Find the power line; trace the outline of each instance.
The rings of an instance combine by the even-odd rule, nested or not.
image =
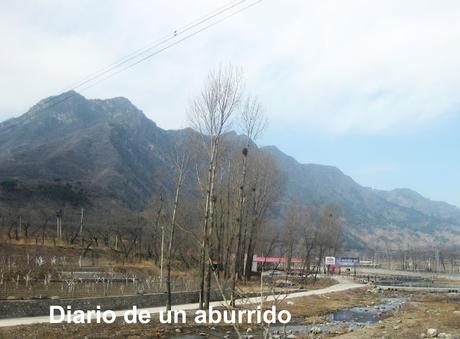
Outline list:
[[[181,32],[176,31],[171,35],[152,46],[147,48],[138,49],[139,52],[130,53],[131,57],[126,57],[115,63],[103,70],[93,73],[93,76],[82,81],[75,87],[68,89],[68,91],[82,88],[78,91],[82,92],[97,85],[102,82],[107,80],[118,74],[127,70],[149,59],[174,46],[234,16],[254,6],[263,1],[264,0],[258,0],[247,5],[198,29],[179,39],[174,41],[147,55],[138,60],[134,60],[138,57],[155,48],[159,47],[166,42],[172,40],[182,34],[213,19],[245,2],[249,0],[239,0],[239,1],[231,3],[208,15],[196,20],[191,24],[185,25]],[[76,93],[70,93],[67,96],[38,110],[39,111],[51,108],[63,102],[76,95]],[[126,66],[118,70],[115,69],[133,60],[133,61]],[[102,78],[100,77],[107,74],[109,74]],[[87,84],[87,86],[81,87]]]
[[[74,90],[95,79],[140,56],[153,49],[158,47],[184,33],[222,13],[235,7],[247,1],[248,0],[237,0],[239,1],[234,1],[209,13],[204,16],[194,20],[187,24],[175,30],[171,33],[166,35],[152,43],[142,48],[136,50],[117,61],[97,71],[92,73],[73,85],[68,87],[63,91],[70,90]]]
[[[141,59],[136,61],[121,69],[94,83],[83,88],[82,91],[90,88],[106,80],[139,64],[174,46],[186,40],[219,23],[259,3],[264,0],[258,0],[243,8],[224,17],[219,20],[207,25],[199,30],[189,34],[182,38],[146,56]]]

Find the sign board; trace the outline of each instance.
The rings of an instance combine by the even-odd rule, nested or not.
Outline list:
[[[341,266],[355,266],[359,265],[360,262],[358,257],[342,257],[337,259],[337,264]]]
[[[325,259],[325,265],[335,265],[336,259],[335,261],[335,257],[331,256],[326,256]]]

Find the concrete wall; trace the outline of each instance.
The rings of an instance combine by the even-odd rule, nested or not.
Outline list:
[[[160,293],[158,294],[150,294],[126,296],[114,297],[102,297],[69,299],[64,299],[20,300],[4,300],[0,301],[0,318],[15,318],[20,317],[43,316],[49,315],[49,307],[53,305],[60,306],[66,309],[67,306],[71,306],[73,310],[96,310],[96,306],[100,306],[102,310],[115,310],[130,309],[135,305],[139,308],[162,306],[166,305],[167,293]],[[197,303],[199,300],[199,291],[193,291],[189,292],[172,292],[172,305],[178,304]],[[211,295],[211,301],[222,300],[220,293],[214,291]]]

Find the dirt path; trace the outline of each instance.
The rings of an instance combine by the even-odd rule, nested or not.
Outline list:
[[[289,299],[316,295],[320,295],[334,292],[338,292],[356,288],[363,287],[363,285],[342,278],[338,278],[339,283],[338,284],[321,289],[286,294],[265,296],[263,298],[263,302],[266,302],[283,299]],[[43,323],[49,323],[49,316],[39,316],[37,317],[29,317],[5,319],[0,319],[0,327],[5,327]],[[251,297],[237,300],[237,305],[244,305],[257,304],[261,302],[261,297]],[[188,304],[176,305],[171,308],[174,310],[194,310],[198,309],[198,303]],[[144,308],[139,310],[145,310],[151,313],[158,313],[164,309],[164,307],[154,307],[150,308]],[[225,306],[223,301],[216,302],[212,302],[210,306],[214,307]],[[122,317],[126,310],[115,311],[116,317]]]

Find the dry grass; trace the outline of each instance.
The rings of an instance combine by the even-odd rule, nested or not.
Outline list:
[[[145,293],[152,293],[161,292],[159,285],[160,268],[151,260],[143,260],[135,259],[122,261],[114,251],[109,248],[100,247],[92,249],[81,261],[81,267],[79,260],[82,251],[80,246],[48,242],[43,245],[37,245],[20,241],[11,241],[7,243],[0,243],[0,281],[0,299],[4,299],[9,297],[22,298],[59,296],[63,298],[98,296],[135,294],[141,291]],[[77,271],[112,272],[118,273],[127,278],[136,278],[136,285],[131,279],[114,281],[109,284],[101,281],[93,281],[83,282],[59,277],[59,272],[79,272]],[[172,273],[173,283],[173,290],[182,289],[197,289],[196,271],[182,272],[177,269],[181,264],[175,261]],[[36,263],[36,259],[43,259],[44,264],[40,267]],[[51,276],[52,281],[45,283],[45,278]]]
[[[286,309],[290,311],[293,318],[302,319],[306,323],[317,323],[323,315],[327,315],[335,311],[346,308],[361,306],[374,305],[380,303],[380,296],[373,293],[367,292],[367,287],[364,287],[347,291],[330,293],[322,295],[318,295],[292,299],[285,300],[277,307],[279,308]]]

